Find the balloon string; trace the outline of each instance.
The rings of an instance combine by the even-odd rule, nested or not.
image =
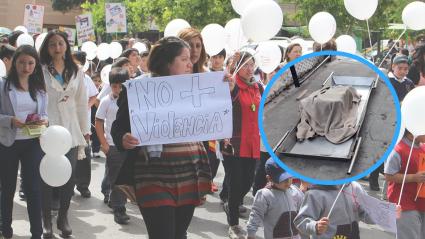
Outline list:
[[[242,62],[240,60],[239,63],[238,61],[235,69],[235,71],[232,76],[233,77],[234,77],[240,69],[239,67]],[[240,59],[243,59],[244,55],[245,57],[246,52],[247,51],[244,51]]]
[[[241,68],[250,60],[258,53],[256,52],[246,60],[245,59],[244,63],[242,63],[240,67],[236,70],[235,71],[232,76],[233,78]]]
[[[412,143],[406,167],[404,174],[401,188],[400,193],[400,194],[397,205],[400,205],[401,200],[404,187],[407,173],[411,157],[414,145],[414,143],[416,140],[416,136],[415,136]]]
[[[346,184],[343,184],[340,190],[337,195],[336,199],[334,201],[328,214],[327,216],[328,220],[335,206],[338,199],[344,188]]]
[[[373,48],[372,43],[371,35],[369,26],[368,19],[366,19],[368,33],[369,37],[369,41],[371,49],[371,53],[373,52]],[[374,58],[372,55],[372,63],[374,63]]]
[[[96,73],[98,71],[99,63],[100,65],[100,60],[99,60],[97,65],[96,68]]]
[[[414,201],[416,202],[422,188],[423,184],[424,183],[421,183],[417,192],[417,194]]]
[[[387,57],[395,46],[399,41],[406,31],[407,29],[407,27],[405,27],[404,31],[403,31],[394,43],[390,49],[382,60],[378,67],[379,68],[380,68]]]
[[[92,60],[89,60],[90,67],[91,73],[92,76],[94,74],[93,69],[93,67]]]

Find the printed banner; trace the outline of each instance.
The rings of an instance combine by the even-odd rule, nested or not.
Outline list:
[[[77,33],[78,45],[80,45],[85,42],[87,41],[91,41],[95,42],[96,39],[95,34],[93,23],[92,16],[91,14],[82,14],[84,15],[79,15],[75,17],[76,21],[76,29]]]
[[[72,28],[63,27],[59,27],[59,30],[66,33],[67,35],[68,40],[71,46],[75,46],[76,30]]]
[[[25,4],[24,19],[24,25],[27,29],[29,34],[33,34],[42,33],[43,27],[44,10],[44,6],[39,5]]]
[[[126,9],[124,5],[120,3],[106,3],[105,8],[106,30],[107,33],[114,33],[127,32],[126,15]]]

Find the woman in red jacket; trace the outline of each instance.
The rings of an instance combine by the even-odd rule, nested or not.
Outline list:
[[[260,137],[258,125],[258,112],[261,96],[263,90],[261,84],[255,81],[254,75],[255,67],[255,61],[250,53],[240,53],[241,56],[236,65],[242,66],[235,76],[235,86],[232,91],[233,115],[233,135],[230,140],[226,140],[222,148],[223,151],[225,172],[229,180],[228,191],[229,192],[228,199],[224,206],[226,212],[229,225],[229,238],[243,238],[244,234],[242,229],[239,225],[239,206],[245,196],[249,191],[253,182],[256,163],[260,158]]]

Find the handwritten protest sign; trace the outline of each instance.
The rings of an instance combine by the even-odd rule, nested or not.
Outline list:
[[[85,42],[88,41],[95,41],[95,33],[93,25],[92,15],[90,14],[82,14],[84,15],[79,15],[75,17],[76,22],[76,26],[78,43],[80,45]]]
[[[383,201],[377,199],[366,194],[359,194],[357,199],[359,203],[363,210],[367,212],[368,215],[375,224],[379,226],[384,230],[395,234],[397,233],[396,218],[396,204]]]
[[[192,142],[228,138],[232,137],[232,105],[228,83],[223,81],[224,72],[211,72],[207,73],[179,75],[163,77],[148,78],[148,77],[127,81],[125,84],[127,91],[131,127],[131,131],[134,136],[138,138],[142,145],[165,144],[183,142]]]
[[[25,4],[24,19],[24,26],[27,28],[28,32],[33,34],[38,33],[42,33],[43,26],[44,10],[44,6],[39,5]]]
[[[107,33],[127,32],[126,19],[126,9],[124,5],[120,3],[106,3],[105,8],[106,30]]]

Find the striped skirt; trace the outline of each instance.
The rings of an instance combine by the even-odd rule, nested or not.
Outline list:
[[[203,197],[210,192],[211,184],[211,172],[207,155],[202,142],[196,142],[194,143],[183,143],[163,145],[163,150],[160,158],[152,158],[148,160],[144,157],[138,157],[134,163],[134,173],[135,187],[137,202],[141,208],[151,207],[168,206],[199,205]]]

